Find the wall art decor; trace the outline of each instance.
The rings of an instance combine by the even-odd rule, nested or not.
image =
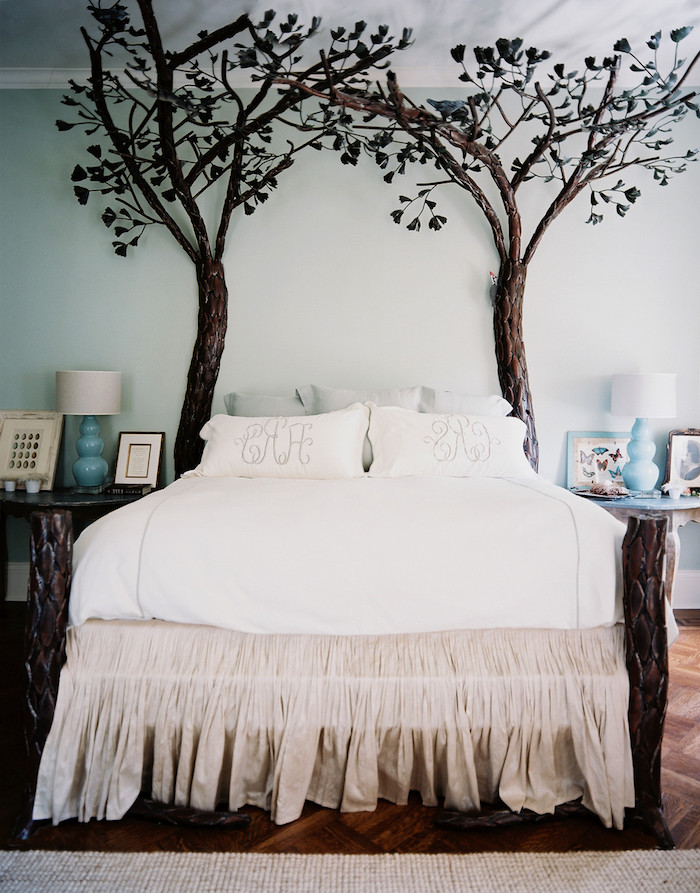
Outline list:
[[[63,424],[63,414],[51,411],[22,411],[0,410],[0,480],[12,483],[24,490],[27,481],[39,481],[41,490],[52,490],[53,486]]]
[[[630,438],[630,432],[605,432],[569,431],[567,435],[567,488],[572,489],[588,489],[592,484],[610,482],[623,485],[622,470],[628,459],[627,448]]]
[[[114,486],[146,486],[157,487],[165,434],[161,432],[120,432],[114,480]]]

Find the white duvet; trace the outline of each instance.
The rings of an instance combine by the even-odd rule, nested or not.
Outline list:
[[[620,555],[624,526],[598,507],[533,475],[522,479],[411,477],[381,479],[295,480],[232,478],[187,478],[114,512],[90,526],[76,542],[69,621],[76,626],[90,618],[162,620],[211,625],[252,633],[387,634],[487,628],[589,628],[614,624],[621,619]]]

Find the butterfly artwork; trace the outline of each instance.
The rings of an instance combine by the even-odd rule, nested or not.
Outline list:
[[[631,436],[626,432],[597,432],[568,432],[567,437],[568,452],[567,457],[567,476],[568,486],[575,490],[588,490],[593,483],[622,482],[622,470],[627,460],[626,450]]]

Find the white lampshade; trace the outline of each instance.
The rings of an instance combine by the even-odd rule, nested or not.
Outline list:
[[[671,418],[676,417],[676,373],[637,373],[635,374],[617,374],[612,376],[611,412],[615,415],[652,419]]]
[[[106,415],[119,414],[121,410],[121,372],[105,371],[56,371],[56,411],[69,415]]]

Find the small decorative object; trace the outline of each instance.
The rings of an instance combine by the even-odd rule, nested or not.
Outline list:
[[[41,478],[28,478],[25,482],[25,489],[28,494],[35,494],[39,492],[41,488]]]
[[[596,483],[622,484],[622,469],[627,459],[627,445],[630,439],[629,432],[596,432],[574,431],[567,434],[567,485],[570,489],[587,490]]]
[[[623,486],[617,483],[604,481],[593,483],[590,488],[590,493],[598,497],[611,498],[620,498],[629,495],[629,491]]]
[[[634,492],[649,492],[655,489],[661,471],[653,461],[656,449],[651,437],[648,419],[673,418],[676,414],[676,375],[671,373],[613,374],[611,408],[612,414],[636,417],[628,447],[629,460],[622,470],[622,475],[628,489]]]
[[[686,429],[670,431],[667,447],[666,482],[663,488],[674,499],[686,493],[690,495],[700,495],[700,429]]]
[[[11,493],[17,486],[23,487],[28,478],[39,478],[41,489],[51,490],[53,485],[63,423],[63,416],[58,412],[28,411],[0,411],[0,479],[4,480],[5,490]]]
[[[107,475],[108,465],[101,455],[105,444],[99,434],[98,415],[118,414],[121,409],[121,373],[109,371],[56,371],[56,409],[64,414],[84,416],[76,446],[79,457],[73,465],[73,472],[77,485],[82,488],[97,488],[103,484]]]
[[[135,488],[157,487],[164,442],[164,432],[120,432],[114,481],[114,487],[131,487]]]

